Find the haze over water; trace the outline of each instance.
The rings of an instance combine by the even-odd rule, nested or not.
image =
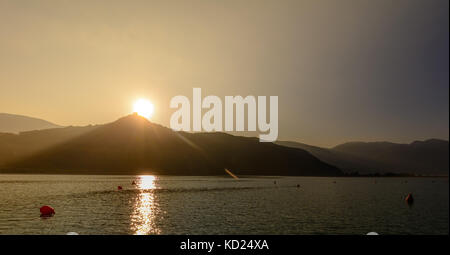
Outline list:
[[[229,177],[122,176],[64,175],[0,175],[0,202],[0,234],[65,234],[72,231],[83,235],[90,234],[355,234],[359,235],[374,231],[380,234],[449,234],[449,200],[448,178],[348,178],[284,177],[254,177],[235,180]],[[50,218],[40,218],[39,209],[43,204],[55,207],[56,215]],[[416,202],[410,208],[403,199],[409,193],[413,193]],[[124,190],[116,190],[120,184]],[[135,179],[138,185],[131,185]]]

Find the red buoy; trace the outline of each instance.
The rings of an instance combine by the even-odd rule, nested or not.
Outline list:
[[[122,186],[118,186],[118,188],[117,186],[118,190],[122,190]]]
[[[409,205],[413,204],[414,200],[412,195],[410,192],[407,197],[406,196],[405,200]]]
[[[55,210],[51,207],[46,205],[40,208],[41,217],[49,217],[54,215],[55,214]]]

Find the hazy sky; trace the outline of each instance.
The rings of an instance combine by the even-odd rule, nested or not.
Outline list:
[[[0,112],[14,113],[43,118],[61,125],[82,125],[110,122],[131,112],[133,100],[143,97],[154,101],[156,111],[152,121],[168,126],[173,109],[168,108],[170,99],[178,94],[192,97],[192,87],[201,87],[204,95],[279,96],[279,140],[294,140],[316,145],[331,146],[350,140],[407,142],[434,137],[448,139],[449,129],[449,0],[378,0],[250,1],[246,0],[232,1],[95,1],[91,0],[53,1],[0,0]]]

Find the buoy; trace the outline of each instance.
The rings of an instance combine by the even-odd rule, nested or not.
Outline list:
[[[300,188],[300,186],[301,185],[297,184],[297,188]]]
[[[274,181],[274,184],[276,184],[276,181]]]
[[[132,185],[136,185],[136,181],[133,180],[132,183]]]
[[[407,197],[406,196],[405,200],[409,205],[413,204],[414,200],[412,195],[410,192]]]
[[[54,215],[55,214],[55,210],[51,207],[46,205],[40,208],[41,217],[50,217]]]
[[[118,188],[117,186],[118,190],[122,190],[122,186],[118,186]]]

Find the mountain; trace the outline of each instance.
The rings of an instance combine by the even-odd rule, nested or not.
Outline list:
[[[108,124],[88,127],[71,127],[22,133],[18,135],[8,134],[0,135],[0,164],[5,172],[60,173],[66,173],[127,174],[140,174],[147,173],[177,175],[221,175],[225,173],[223,168],[227,168],[237,175],[295,175],[318,176],[339,176],[343,173],[337,168],[321,161],[304,150],[285,147],[271,143],[262,143],[256,138],[240,137],[222,133],[198,133],[176,132],[168,128],[150,122],[146,119],[134,114]]]
[[[338,167],[343,170],[347,173],[357,172],[361,174],[368,174],[382,172],[384,167],[381,163],[371,160],[366,159],[353,155],[344,152],[336,151],[326,148],[319,147],[296,142],[288,141],[277,141],[276,144],[293,148],[299,148],[307,151],[324,162]]]
[[[431,139],[424,141],[416,141],[409,144],[401,144],[385,142],[351,142],[342,144],[330,149],[312,146],[305,144],[295,142],[283,141],[277,142],[277,144],[290,147],[303,149],[309,152],[316,157],[325,162],[334,165],[347,172],[358,172],[362,174],[377,173],[395,173],[400,174],[405,173],[423,175],[448,175],[449,171],[449,158],[448,154],[449,146],[449,142],[443,140]]]
[[[58,128],[62,126],[60,126],[44,120],[20,115],[10,114],[4,113],[0,113],[0,132],[7,133],[17,133],[25,131],[38,130],[54,128]]]
[[[21,132],[20,134],[4,133],[0,133],[0,166],[5,165],[10,162],[18,160],[37,153],[45,149],[68,141],[92,130],[96,128],[95,126],[88,126],[86,127],[71,127],[41,130]]]
[[[353,142],[342,144],[331,149],[334,151],[342,152],[353,156],[382,163],[386,166],[385,171],[404,173],[412,173],[428,175],[431,174],[448,175],[449,171],[449,142],[444,140],[433,139],[422,141],[415,141],[409,144],[402,144],[386,142]]]

